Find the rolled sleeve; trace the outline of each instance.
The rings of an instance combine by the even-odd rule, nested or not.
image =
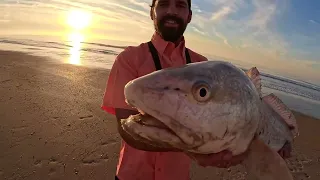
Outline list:
[[[111,70],[108,78],[106,87],[105,92],[103,98],[103,102],[101,108],[105,111],[111,114],[115,114],[115,108],[131,109],[132,110],[133,108],[126,104],[124,94],[124,88],[127,83],[132,80],[138,77],[138,74],[132,62],[134,61],[134,55],[130,52],[128,48],[127,48],[117,56]]]

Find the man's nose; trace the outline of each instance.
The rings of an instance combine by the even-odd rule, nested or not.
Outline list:
[[[176,16],[177,12],[177,9],[175,5],[176,4],[171,3],[168,8],[167,10],[167,14],[175,14]]]

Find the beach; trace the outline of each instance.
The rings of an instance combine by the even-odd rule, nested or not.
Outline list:
[[[0,51],[0,165],[0,179],[9,180],[22,180],[65,179],[69,180],[78,179],[92,180],[99,179],[109,180],[114,179],[121,140],[117,132],[115,118],[100,109],[105,86],[110,71],[104,68],[79,66],[57,62],[45,57],[33,56],[20,52]],[[320,120],[301,113],[295,112],[298,123],[300,134],[296,139],[292,158],[286,160],[296,180],[316,180],[320,179],[320,145],[319,141],[320,133]],[[241,179],[245,177],[244,169],[240,166],[229,169],[221,169],[210,167],[205,168],[193,164],[191,170],[191,180]]]

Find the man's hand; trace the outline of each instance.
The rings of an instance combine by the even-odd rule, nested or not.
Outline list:
[[[207,166],[211,166],[221,168],[227,168],[240,164],[246,157],[249,152],[247,150],[245,153],[238,155],[234,156],[233,157],[231,152],[227,151],[222,151],[222,152],[211,154],[205,155],[201,154],[187,153],[187,155],[191,157],[194,160],[201,166],[205,167]],[[285,143],[285,145],[278,152],[281,157],[285,159],[291,157],[291,154],[292,148],[290,143]]]
[[[287,141],[284,145],[278,152],[281,157],[285,159],[288,158],[292,157],[291,156],[292,149],[292,145],[288,142]]]
[[[239,155],[233,156],[232,157],[232,153],[228,151],[222,151],[222,152],[211,154],[206,155],[189,153],[188,154],[191,158],[195,160],[199,165],[204,167],[208,166],[212,166],[222,168],[227,168],[240,164],[245,158],[247,154],[247,152],[244,153]]]

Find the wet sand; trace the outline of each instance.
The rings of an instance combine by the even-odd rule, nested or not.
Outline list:
[[[116,129],[115,118],[102,111],[100,105],[109,71],[105,69],[96,69],[51,62],[46,58],[32,56],[17,52],[0,51],[0,179],[8,180],[15,179],[33,180],[54,179],[84,179],[88,180],[101,179],[109,180],[114,179],[120,143],[120,139]],[[320,179],[320,121],[299,113],[295,113],[300,129],[300,136],[296,138],[294,156],[288,160],[288,164],[297,180],[309,179],[316,180]],[[243,179],[245,174],[240,166],[229,169],[205,168],[193,164],[191,171],[192,180],[217,179]]]

